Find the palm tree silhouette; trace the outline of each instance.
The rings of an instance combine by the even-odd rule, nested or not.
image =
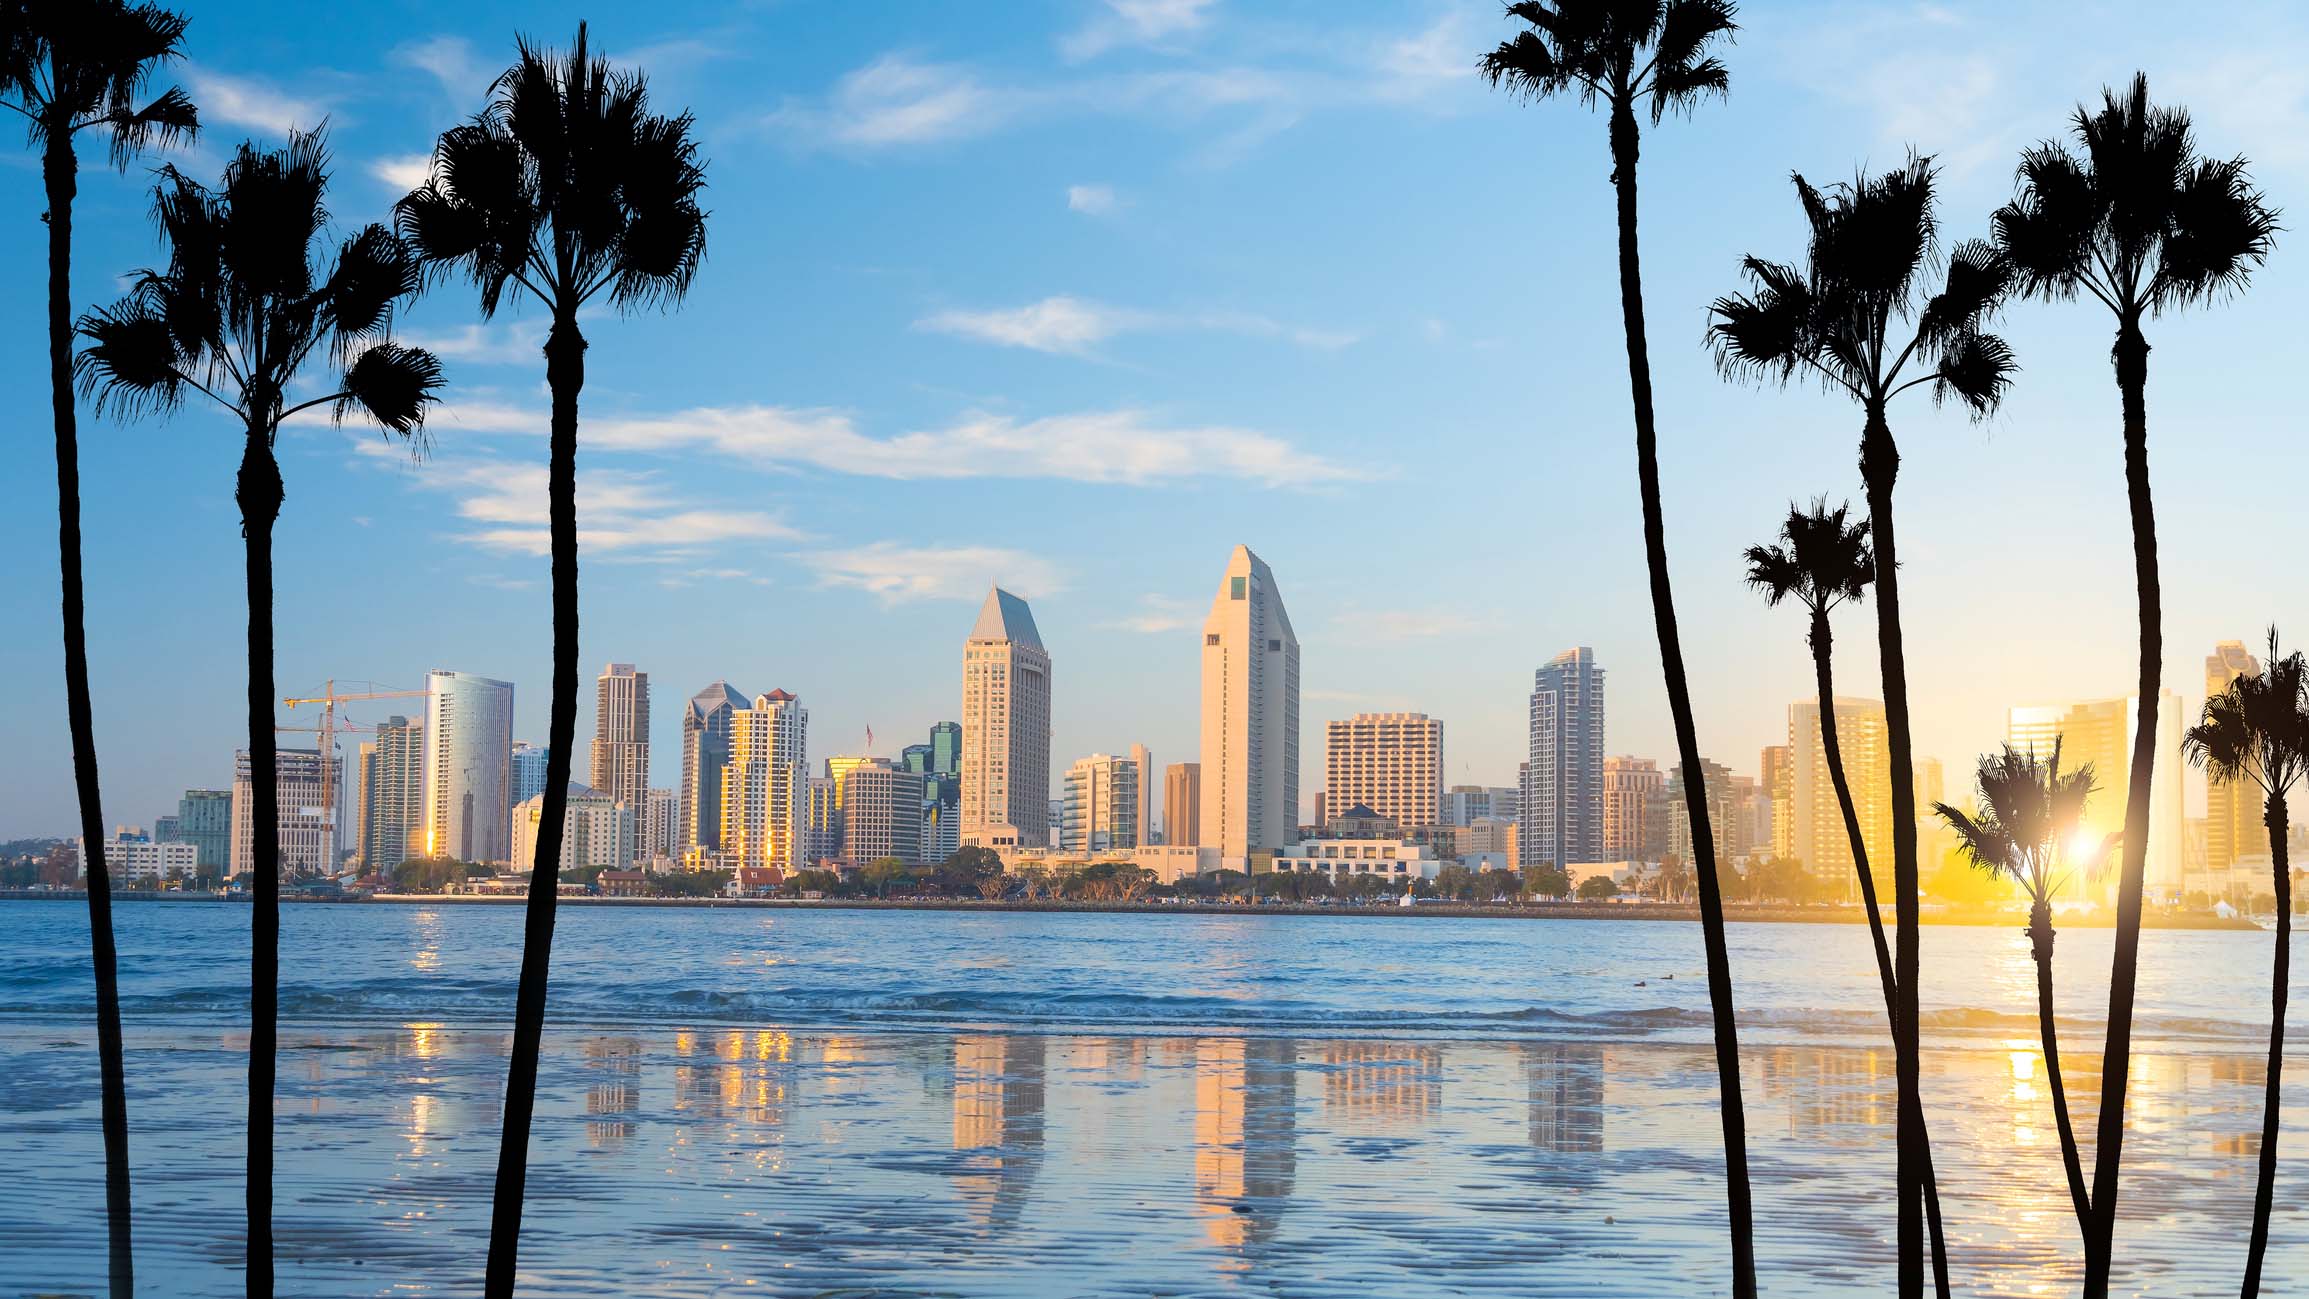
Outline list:
[[[696,202],[705,180],[688,113],[670,118],[650,113],[645,80],[639,73],[616,72],[590,52],[583,23],[566,56],[520,40],[518,59],[491,87],[491,103],[472,120],[439,137],[430,178],[397,206],[399,225],[423,262],[436,273],[459,271],[478,287],[483,317],[493,317],[509,285],[527,292],[549,311],[552,323],[543,349],[551,398],[549,491],[554,659],[547,775],[529,893],[485,1291],[493,1299],[512,1295],[574,738],[579,630],[575,472],[579,403],[587,344],[579,328],[579,310],[600,294],[625,310],[675,302],[685,294],[704,256],[705,215]]]
[[[2094,1216],[2086,1241],[2086,1299],[2101,1299],[2108,1290],[2123,1137],[2162,652],[2161,609],[2154,517],[2147,463],[2145,393],[2149,349],[2142,320],[2241,289],[2270,250],[2277,218],[2248,180],[2243,157],[2215,161],[2197,155],[2187,112],[2150,105],[2145,76],[2137,74],[2124,96],[2106,89],[2100,111],[2076,110],[2072,129],[2083,156],[2051,141],[2023,153],[2017,197],[1993,216],[1997,241],[2025,293],[2055,301],[2090,293],[2118,318],[2112,357],[2122,404],[2123,439],[2140,620],[2137,720],[2131,761],[2092,1196]]]
[[[1902,168],[1822,190],[1793,177],[1810,228],[1806,263],[1802,268],[1749,257],[1743,264],[1753,292],[1717,300],[1708,337],[1726,375],[1784,383],[1801,374],[1859,402],[1865,413],[1859,460],[1869,508],[1892,799],[1896,939],[1894,1032],[1899,1090],[1899,1294],[1921,1294],[1925,1227],[1919,1195],[1928,1158],[1919,1093],[1917,844],[1910,719],[1900,615],[1893,494],[1900,457],[1886,417],[1890,400],[1914,388],[1928,387],[1937,402],[1955,398],[1979,418],[1995,410],[2015,368],[2008,347],[1983,327],[2009,287],[2010,273],[1994,249],[1980,240],[1960,244],[1948,255],[1941,291],[1918,304],[1923,279],[1938,263],[1932,162],[1914,154]]]
[[[131,8],[120,0],[20,0],[0,7],[0,105],[26,118],[32,144],[42,155],[49,248],[48,340],[58,490],[62,617],[67,705],[80,817],[97,1002],[111,1292],[122,1297],[133,1291],[129,1162],[124,1057],[97,753],[94,741],[85,631],[76,410],[73,397],[70,268],[78,163],[75,138],[83,131],[103,133],[111,163],[121,169],[152,143],[172,144],[198,133],[197,113],[182,89],[171,87],[140,106],[137,102],[155,68],[178,57],[186,19],[151,4]]]
[[[1944,802],[1934,806],[1957,834],[1960,850],[1977,868],[2018,883],[2031,899],[2029,934],[2037,973],[2041,1040],[2072,1205],[2082,1232],[2089,1231],[2091,1208],[2062,1080],[2053,997],[2051,897],[2073,874],[2094,872],[2118,837],[2113,835],[2079,855],[2073,846],[2085,805],[2094,787],[2090,763],[2064,774],[2060,768],[2061,744],[2057,736],[2048,761],[2005,745],[2000,754],[1981,758],[1977,779],[1979,809],[1971,816]]]
[[[1745,553],[1749,584],[1762,593],[1771,607],[1793,598],[1809,612],[1808,643],[1814,659],[1823,754],[1837,796],[1867,916],[1888,1014],[1897,1023],[1897,998],[1892,957],[1883,926],[1871,865],[1842,759],[1834,702],[1830,613],[1837,605],[1862,600],[1875,575],[1867,522],[1848,523],[1848,504],[1829,510],[1823,496],[1806,509],[1792,505],[1781,527],[1779,544],[1750,546]],[[1924,1195],[1937,1294],[1949,1293],[1944,1236],[1927,1135],[1924,1175]]]
[[[1752,1215],[1734,1005],[1716,853],[1668,569],[1652,389],[1641,284],[1638,215],[1639,105],[1647,108],[1654,127],[1671,111],[1688,112],[1704,98],[1728,93],[1728,69],[1708,49],[1737,30],[1731,0],[1522,0],[1507,11],[1530,27],[1480,59],[1479,70],[1490,83],[1530,100],[1575,93],[1585,105],[1605,102],[1616,204],[1620,292],[1635,428],[1638,473],[1651,601],[1678,750],[1692,835],[1717,1054],[1735,1299],[1750,1299],[1756,1292]]]
[[[2279,1130],[2280,1092],[2288,988],[2291,915],[2287,793],[2309,768],[2309,664],[2300,652],[2281,656],[2275,628],[2268,633],[2269,662],[2260,676],[2240,675],[2204,705],[2201,723],[2189,729],[2184,742],[2189,757],[2219,785],[2248,780],[2264,792],[2264,823],[2269,833],[2278,924],[2272,983],[2272,1019],[2255,1208],[2242,1293],[2246,1299],[2258,1294],[2272,1204]]]
[[[278,824],[273,661],[272,530],[285,495],[273,446],[282,422],[301,412],[326,406],[337,420],[357,412],[419,445],[427,406],[442,379],[434,356],[388,340],[393,306],[418,286],[418,267],[398,238],[383,225],[369,225],[331,251],[325,242],[328,161],[321,132],[292,132],[286,149],[269,152],[243,142],[214,191],[165,166],[160,170],[153,211],[170,256],[166,269],[140,271],[124,300],[81,317],[78,328],[91,342],[76,362],[79,383],[98,403],[131,415],[172,411],[194,394],[208,399],[242,425],[245,440],[236,486],[246,548],[252,824]],[[272,1294],[271,1131],[277,1008],[279,846],[277,836],[260,832],[252,837],[252,990],[247,1127],[247,1288],[252,1297]],[[333,373],[326,394],[287,404],[291,385],[318,354]]]

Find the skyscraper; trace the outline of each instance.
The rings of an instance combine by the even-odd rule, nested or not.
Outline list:
[[[324,808],[322,756],[314,749],[285,749],[276,750],[277,823],[275,829],[281,877],[332,875],[337,867],[332,819]],[[237,751],[231,805],[232,840],[227,877],[246,874],[253,865],[256,833],[252,763],[247,751]],[[333,778],[325,786],[335,787]]]
[[[1175,763],[1165,768],[1164,809],[1164,842],[1168,845],[1199,845],[1200,763]]]
[[[1817,699],[1808,698],[1789,705],[1789,856],[1801,861],[1813,877],[1853,898],[1859,894],[1849,835],[1826,760]],[[1888,898],[1893,866],[1891,791],[1885,707],[1879,700],[1838,696],[1834,702],[1834,720],[1844,770],[1879,896]]]
[[[1734,863],[1748,855],[1741,794],[1735,788],[1732,773],[1723,765],[1704,758],[1700,760],[1706,806],[1719,862]],[[1683,786],[1683,765],[1679,762],[1671,768],[1663,791],[1668,831],[1666,850],[1688,866],[1696,861],[1691,820]]]
[[[895,858],[910,866],[922,864],[923,776],[882,758],[867,758],[851,766],[839,777],[844,861],[861,868],[883,858]]]
[[[424,852],[429,857],[488,863],[510,863],[513,684],[461,672],[434,669],[427,677]]]
[[[650,691],[648,674],[627,663],[611,663],[597,679],[596,731],[590,754],[590,785],[601,794],[632,809],[638,819],[644,812],[649,780]]]
[[[2133,696],[2010,708],[2008,715],[2008,742],[2043,759],[2050,756],[2054,739],[2060,739],[2062,770],[2072,772],[2088,762],[2093,765],[2095,786],[2082,819],[2081,829],[2096,836],[2122,832],[2125,819],[2137,701]],[[2184,878],[2186,833],[2180,776],[2182,722],[2178,697],[2166,690],[2161,693],[2150,790],[2149,842],[2146,847],[2145,884],[2155,898],[2178,892]],[[2078,878],[2063,894],[2081,896],[2109,893],[2117,876],[2110,870],[2096,883]]]
[[[1657,861],[1666,847],[1665,823],[1666,781],[1655,760],[1629,756],[1608,756],[1603,763],[1602,827],[1602,861]]]
[[[1520,813],[1520,790],[1514,787],[1495,787],[1463,784],[1450,786],[1444,795],[1443,810],[1444,825],[1465,827],[1480,819],[1516,820]]]
[[[637,836],[635,812],[631,806],[609,797],[606,792],[573,781],[568,784],[558,867],[566,881],[579,869],[626,869],[635,857]],[[541,793],[519,804],[514,811],[512,836],[516,861],[534,861],[545,799]]]
[[[1066,851],[1091,853],[1135,848],[1139,845],[1136,836],[1142,798],[1142,770],[1133,759],[1095,753],[1077,761],[1066,771],[1060,847]]]
[[[717,851],[722,845],[721,779],[729,760],[729,731],[732,714],[749,706],[749,700],[725,681],[717,681],[696,693],[685,706],[682,724],[682,773],[679,797],[681,818],[676,853]]]
[[[511,798],[516,805],[543,794],[551,750],[546,746],[517,740],[512,747],[510,759]]]
[[[637,820],[637,855],[641,860],[678,859],[679,797],[676,791],[668,788],[652,788],[646,791],[644,806]]]
[[[2250,779],[2224,783],[2207,781],[2207,801],[2205,865],[2215,891],[2226,892],[2230,874],[2241,857],[2268,855],[2268,840],[2262,822],[2263,810],[2260,792]],[[2222,641],[2205,661],[2205,695],[2208,700],[2224,692],[2239,677],[2259,677],[2262,667],[2240,641]]]
[[[1052,685],[1052,665],[1026,601],[999,588],[991,588],[964,647],[962,718],[960,732],[961,795],[960,836],[967,842],[996,838],[1027,846],[1048,846]]]
[[[923,856],[925,863],[939,863],[951,857],[960,847],[961,768],[961,727],[958,722],[944,721],[932,725],[929,744],[909,747],[925,749]]]
[[[1592,650],[1583,646],[1563,652],[1535,671],[1535,687],[1529,701],[1529,749],[1518,834],[1519,867],[1602,860],[1602,777],[1605,743],[1605,672],[1595,665]]]
[[[397,714],[376,727],[374,739],[359,746],[357,849],[363,870],[372,873],[388,872],[408,858],[413,847],[422,848],[425,800],[423,727]]]
[[[1137,846],[1151,845],[1154,841],[1153,828],[1157,794],[1155,783],[1158,773],[1152,762],[1152,754],[1144,744],[1133,743],[1127,755],[1136,768],[1139,786],[1136,825],[1134,829],[1134,841]]]
[[[1760,788],[1769,805],[1768,846],[1774,856],[1793,857],[1793,777],[1792,748],[1787,744],[1764,746],[1760,753]]]
[[[1299,807],[1300,647],[1268,564],[1240,544],[1232,552],[1204,626],[1201,675],[1201,780],[1199,844],[1218,849],[1222,868],[1248,869],[1250,854],[1271,851],[1296,841]]]
[[[720,847],[737,865],[775,868],[788,874],[803,868],[807,849],[807,711],[787,691],[777,690],[756,697],[749,707],[730,712],[728,728],[728,760],[721,773],[719,804],[721,810]]]
[[[936,774],[957,775],[961,772],[962,725],[955,721],[941,721],[932,726],[930,734],[931,759],[929,770]]]
[[[222,877],[230,863],[233,842],[232,793],[227,790],[187,789],[179,802],[177,836],[180,841],[193,843],[197,849],[196,870],[200,873]]]
[[[1334,815],[1360,805],[1408,830],[1441,826],[1444,723],[1417,712],[1360,713],[1346,720],[1327,722],[1326,798]]]

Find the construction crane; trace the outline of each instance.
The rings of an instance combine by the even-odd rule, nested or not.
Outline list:
[[[355,701],[427,697],[428,691],[371,691],[347,693],[336,692],[334,679],[325,682],[322,695],[315,697],[289,697],[281,701],[291,711],[302,705],[319,704],[322,710],[319,725],[314,728],[322,773],[322,804],[326,811],[329,849],[332,854],[342,846],[337,830],[338,797],[335,782],[337,751],[336,734],[341,729],[371,729],[338,724],[336,714],[337,704]],[[327,864],[333,874],[337,863],[331,860]]]

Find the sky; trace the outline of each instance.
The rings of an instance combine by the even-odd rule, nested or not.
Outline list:
[[[583,630],[579,753],[592,733],[592,675],[615,659],[652,675],[656,785],[677,785],[679,704],[710,680],[797,693],[811,712],[810,755],[897,749],[959,711],[960,646],[990,581],[1027,596],[1055,666],[1053,765],[1143,742],[1161,764],[1195,756],[1198,629],[1236,543],[1271,564],[1303,646],[1304,790],[1320,789],[1323,722],[1361,711],[1416,709],[1444,719],[1450,783],[1512,784],[1535,666],[1584,644],[1608,671],[1609,749],[1673,761],[1638,521],[1603,119],[1572,101],[1521,105],[1473,76],[1476,57],[1515,30],[1494,3],[1063,0],[1005,5],[662,2],[597,14],[595,46],[648,74],[659,107],[692,111],[708,162],[708,256],[688,299],[668,311],[591,315],[580,446]],[[1925,151],[1941,164],[1944,231],[1981,234],[2023,146],[2062,132],[2075,103],[2142,68],[2157,99],[2190,106],[2208,153],[2242,153],[2277,206],[2309,204],[2309,16],[2272,4],[2221,24],[2173,25],[2162,5],[1751,3],[1742,6],[1729,98],[1645,132],[1642,232],[1670,553],[1703,753],[1749,774],[1812,683],[1800,612],[1768,609],[1742,585],[1741,549],[1770,535],[1791,498],[1858,497],[1856,410],[1820,392],[1727,385],[1702,345],[1709,301],[1739,287],[1739,257],[1801,252],[1791,172],[1830,182]],[[449,380],[422,459],[370,426],[302,423],[283,434],[276,677],[284,694],[357,681],[413,690],[437,666],[515,681],[518,738],[543,742],[550,675],[540,314],[518,306],[484,321],[470,288],[449,283],[402,315],[396,333],[439,352]],[[1905,619],[1918,751],[1959,772],[2002,738],[2009,705],[2127,694],[2138,644],[2108,317],[2097,305],[2020,303],[1999,321],[2023,368],[2001,413],[1977,424],[1914,393],[1895,410]],[[558,5],[413,0],[312,11],[284,0],[188,0],[187,59],[169,71],[202,108],[203,138],[170,157],[83,171],[76,215],[75,310],[107,302],[156,258],[148,169],[163,160],[212,180],[236,143],[328,123],[335,228],[350,235],[420,179],[434,136],[478,109],[519,34],[566,45],[576,17]],[[224,786],[246,734],[242,548],[232,489],[239,431],[203,410],[125,423],[81,411],[91,668],[107,822],[149,825],[187,787]],[[2244,295],[2153,324],[2149,414],[2165,588],[2166,682],[2194,712],[2212,643],[2304,624],[2303,440],[2293,383],[2309,273],[2288,232]],[[0,302],[0,375],[23,456],[1,482],[0,837],[74,832],[61,667],[36,157],[0,153]],[[1839,691],[1875,694],[1873,615],[1840,623]],[[369,723],[416,702],[353,706]]]

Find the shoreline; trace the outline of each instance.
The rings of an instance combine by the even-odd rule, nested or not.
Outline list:
[[[564,896],[559,906],[735,909],[1270,916],[1326,916],[1369,919],[1454,918],[1575,921],[1612,920],[1695,923],[1700,919],[1697,904],[1667,903],[1547,902],[1505,906],[1429,903],[1412,906],[1328,906],[1302,903],[1236,904],[1210,902],[1128,902],[733,898],[671,898]],[[289,894],[280,899],[285,905],[524,906],[526,895],[428,894],[380,894],[372,896],[312,897]],[[1727,904],[1726,923],[1865,924],[1866,913],[1860,906],[1804,906],[1769,904]],[[2211,914],[2146,912],[2142,920],[2143,929],[2266,931],[2243,916],[2225,919]],[[1923,914],[1923,924],[1977,927],[2025,926],[2026,914],[2020,911],[1950,910]],[[115,890],[114,901],[194,903],[247,900],[177,891]],[[83,902],[85,896],[77,891],[0,890],[0,900]],[[2056,917],[2059,928],[2113,929],[2114,914],[2093,913]]]

